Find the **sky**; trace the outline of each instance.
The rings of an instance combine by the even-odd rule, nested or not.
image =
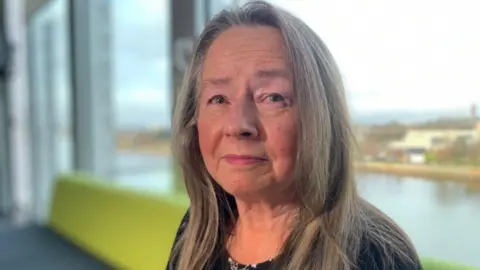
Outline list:
[[[171,79],[169,49],[168,29],[169,19],[166,0],[157,1],[153,0],[116,0],[111,2],[113,10],[112,31],[114,40],[112,45],[114,62],[113,69],[113,75],[116,104],[116,112],[117,124],[125,126],[169,126],[171,114]]]
[[[302,19],[324,40],[336,58],[341,69],[346,83],[351,105],[355,111],[370,112],[378,112],[392,110],[419,111],[426,110],[450,110],[468,106],[472,103],[480,103],[480,43],[480,31],[478,31],[480,3],[475,0],[450,1],[442,0],[405,0],[401,1],[375,0],[305,0],[289,1],[275,1]]]
[[[480,2],[473,0],[448,1],[444,0],[405,0],[401,1],[387,0],[270,0],[305,21],[325,42],[337,60],[346,85],[348,99],[353,116],[360,115],[376,119],[398,117],[414,118],[418,115],[437,115],[442,113],[461,112],[468,115],[470,104],[475,103],[480,107],[480,33],[477,29],[480,24]],[[113,67],[113,82],[117,123],[121,125],[169,125],[171,105],[171,82],[169,44],[169,0],[111,0],[113,10],[112,27],[113,47],[112,51]],[[213,8],[216,12],[223,5],[228,5],[229,0],[214,0]]]

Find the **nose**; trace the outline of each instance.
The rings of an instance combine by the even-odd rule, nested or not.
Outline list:
[[[256,110],[255,106],[252,101],[247,100],[236,102],[230,105],[226,119],[225,130],[225,135],[239,139],[253,139],[259,137],[258,124],[258,119],[256,114]]]

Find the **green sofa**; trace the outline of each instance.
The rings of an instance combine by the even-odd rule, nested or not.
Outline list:
[[[188,206],[188,199],[184,196],[154,196],[131,191],[104,184],[99,181],[92,181],[81,176],[67,177],[62,178],[58,181],[52,205],[50,227],[83,248],[114,266],[124,269],[163,269],[166,265],[175,234],[181,220]]]
[[[60,270],[71,269],[86,270],[121,269],[156,270],[165,268],[176,231],[188,206],[188,199],[185,195],[171,196],[156,196],[123,189],[83,175],[74,174],[58,178],[54,189],[49,222],[44,226],[29,226],[0,233],[0,269],[24,270]]]
[[[125,269],[152,270],[165,269],[176,231],[189,203],[188,198],[184,195],[171,195],[157,196],[117,187],[84,175],[75,174],[61,177],[57,180],[52,200],[49,224],[42,228],[35,228],[35,234],[22,228],[0,236],[0,269]],[[475,269],[427,258],[421,260],[425,270]],[[2,256],[2,249],[10,251],[12,245],[1,245],[8,236],[11,242],[21,243],[24,239],[24,245],[17,248],[18,253]],[[22,262],[34,261],[35,268],[30,268]],[[29,254],[21,253],[29,250]],[[49,252],[45,251],[54,248]]]
[[[422,258],[422,265],[424,270],[478,270],[478,268],[474,267],[464,266],[466,265],[457,264],[452,262],[448,262],[432,258]]]

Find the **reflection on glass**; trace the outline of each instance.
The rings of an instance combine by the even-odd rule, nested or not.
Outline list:
[[[31,74],[31,90],[30,94],[32,115],[32,129],[34,192],[35,213],[42,220],[47,212],[49,200],[56,175],[69,172],[73,169],[73,142],[71,130],[72,124],[71,106],[70,65],[68,51],[68,12],[66,0],[55,0],[47,3],[34,14],[29,23],[29,38]]]
[[[72,89],[70,83],[70,58],[68,53],[69,49],[68,26],[66,3],[63,3],[62,12],[61,16],[55,26],[57,30],[57,34],[53,36],[55,45],[53,49],[54,64],[52,68],[54,96],[54,108],[55,114],[54,118],[56,129],[56,150],[58,154],[57,164],[59,172],[70,172],[73,168],[73,159],[72,118]]]
[[[170,189],[173,180],[170,147],[171,97],[168,49],[168,22],[167,1],[125,0],[111,2],[113,13],[113,47],[114,71],[113,81],[114,89],[116,137],[116,163],[117,181],[122,184],[140,189]]]
[[[68,53],[69,48],[68,41],[68,26],[66,0],[56,0],[49,3],[39,11],[31,21],[31,30],[33,37],[31,46],[35,55],[31,57],[36,60],[34,67],[32,76],[37,79],[35,82],[32,95],[33,101],[37,103],[35,107],[38,109],[33,115],[41,121],[40,125],[46,135],[48,142],[48,146],[52,148],[53,170],[58,173],[67,172],[73,169],[72,138],[71,128],[72,126],[70,72],[70,61]]]

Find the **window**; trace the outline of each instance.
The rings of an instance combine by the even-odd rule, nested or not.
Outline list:
[[[55,0],[47,3],[36,11],[29,23],[29,48],[30,88],[32,156],[32,181],[34,200],[33,198],[34,211],[39,220],[43,220],[47,214],[51,195],[51,190],[56,175],[73,170],[73,147],[72,130],[70,69],[68,22],[67,0]]]
[[[121,184],[136,188],[160,191],[171,191],[174,186],[172,164],[170,153],[170,126],[172,106],[169,49],[169,14],[167,1],[141,0],[124,0],[122,1],[112,1],[112,28],[113,89],[116,138],[116,162],[115,167],[116,179]]]

